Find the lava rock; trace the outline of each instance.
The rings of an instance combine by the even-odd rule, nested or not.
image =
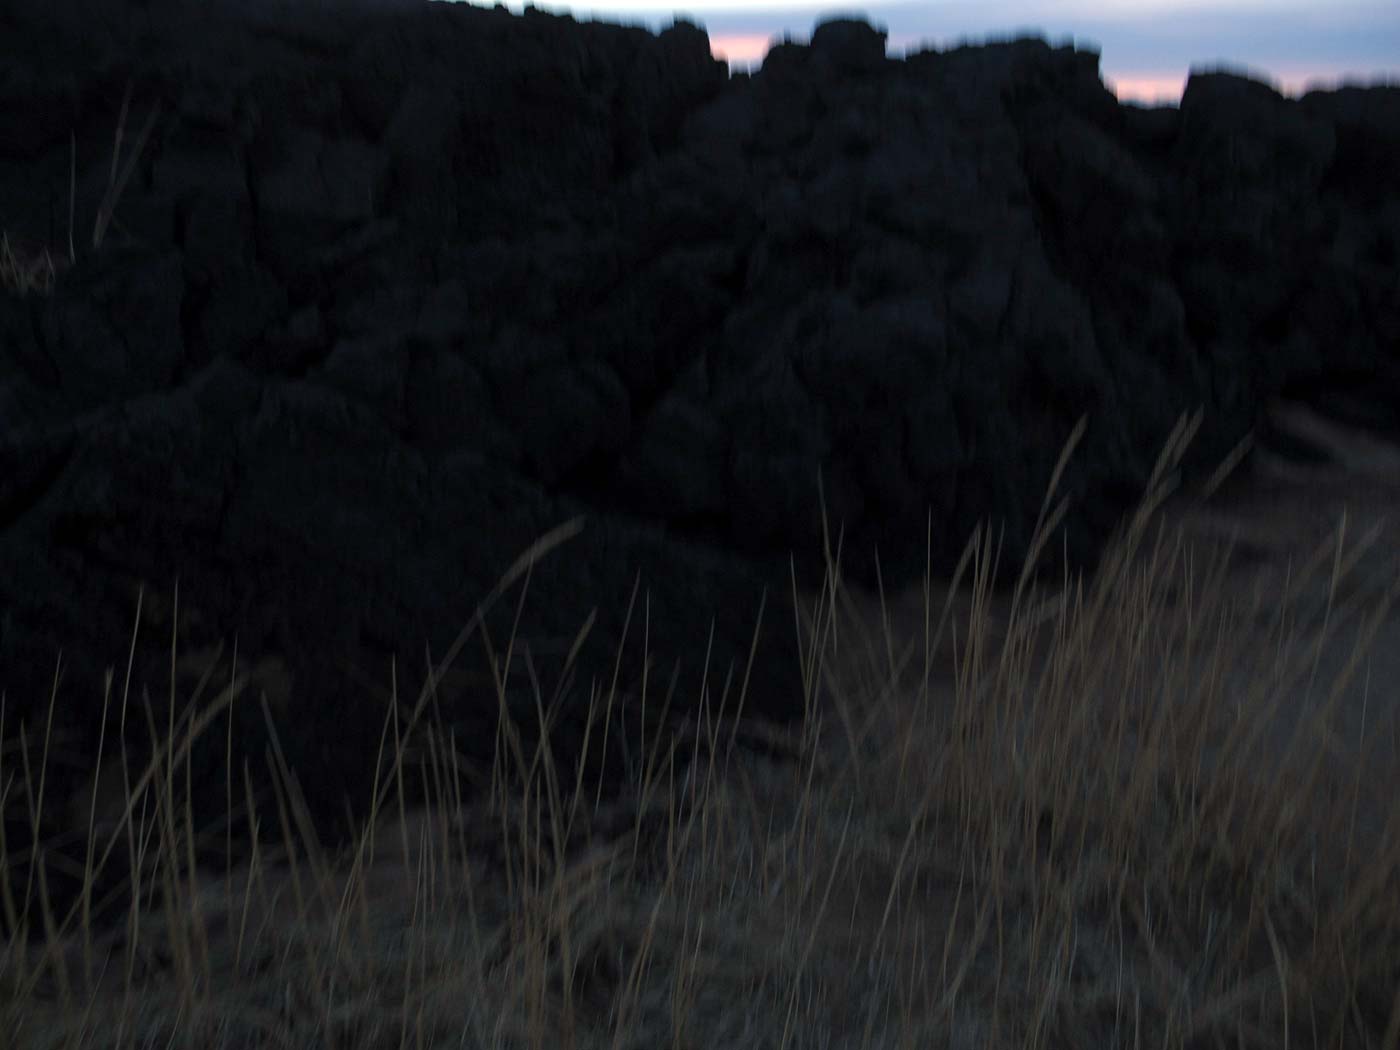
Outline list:
[[[819,24],[809,45],[781,45],[754,76],[729,78],[702,31],[684,21],[661,32],[459,4],[97,3],[12,3],[0,15],[0,216],[11,244],[49,246],[57,263],[49,289],[0,293],[0,678],[10,739],[21,723],[36,761],[56,676],[55,737],[70,760],[51,769],[41,830],[55,834],[121,732],[170,725],[246,670],[251,687],[197,745],[192,808],[200,828],[226,815],[225,747],[258,788],[264,828],[277,828],[268,763],[276,742],[319,826],[334,841],[366,814],[386,715],[397,697],[400,733],[427,677],[517,557],[557,528],[567,537],[494,605],[431,694],[431,713],[469,760],[490,765],[504,710],[529,742],[548,728],[558,758],[615,787],[635,773],[643,717],[727,705],[747,680],[744,716],[791,722],[805,707],[789,587],[819,587],[828,540],[849,579],[899,589],[925,573],[949,574],[979,523],[1000,536],[999,587],[1021,571],[1060,451],[1083,416],[1088,426],[1054,496],[1071,499],[1037,571],[1093,570],[1181,416],[1203,410],[1205,421],[1180,466],[1185,481],[1207,475],[1256,424],[1266,399],[1303,377],[1363,374],[1400,358],[1396,183],[1400,89],[1349,89],[1291,100],[1242,76],[1193,74],[1181,106],[1150,113],[1118,104],[1099,79],[1097,54],[1026,39],[886,59],[884,34],[849,18]],[[603,706],[617,677],[608,753],[583,755],[588,707]],[[5,810],[11,855],[27,855],[22,790]]]

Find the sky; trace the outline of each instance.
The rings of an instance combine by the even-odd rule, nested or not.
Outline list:
[[[1400,0],[993,0],[890,0],[850,6],[820,5],[801,0],[690,0],[670,6],[650,0],[571,4],[540,1],[532,6],[578,19],[640,25],[659,32],[680,16],[708,31],[714,56],[728,62],[732,71],[757,70],[771,43],[786,38],[806,44],[816,23],[829,16],[861,16],[888,34],[887,53],[896,58],[913,51],[1029,34],[1042,34],[1055,46],[1067,43],[1100,51],[1100,75],[1121,100],[1149,104],[1178,104],[1189,71],[1225,69],[1264,80],[1286,95],[1296,96],[1313,87],[1333,88],[1344,82],[1400,84]],[[517,13],[524,8],[519,0],[503,5]]]

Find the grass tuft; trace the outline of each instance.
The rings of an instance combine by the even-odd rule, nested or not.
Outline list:
[[[704,760],[679,764],[676,748],[651,757],[630,796],[610,805],[554,768],[544,747],[527,756],[507,719],[479,802],[462,801],[459,756],[434,728],[427,748],[440,794],[414,812],[402,804],[405,746],[395,724],[394,759],[362,834],[336,857],[323,856],[287,769],[277,779],[285,854],[252,856],[218,874],[196,871],[179,774],[192,739],[210,730],[248,681],[237,674],[212,706],[125,781],[129,803],[88,851],[88,884],[115,847],[146,854],[163,903],[147,908],[136,884],[118,935],[95,937],[86,904],[61,918],[43,904],[31,915],[22,888],[0,882],[10,929],[42,924],[43,943],[12,938],[0,963],[0,1022],[16,1050],[69,1047],[852,1047],[1397,1047],[1400,1036],[1400,845],[1393,805],[1398,769],[1393,755],[1336,756],[1330,745],[1331,702],[1281,750],[1266,731],[1322,641],[1308,637],[1297,661],[1282,609],[1262,629],[1229,599],[1213,562],[1199,588],[1191,554],[1155,520],[1169,469],[1199,425],[1200,414],[1174,432],[1143,503],[1094,575],[1040,596],[1026,567],[1003,617],[988,587],[995,561],[980,529],[969,541],[940,611],[926,579],[921,616],[866,615],[840,578],[839,541],[818,594],[793,592],[808,720],[796,731],[768,727],[796,761],[739,751],[707,698],[687,746]],[[487,609],[578,529],[571,521],[536,542],[487,598],[419,694],[414,720]],[[1323,631],[1356,610],[1334,602],[1345,566],[1345,524],[1300,572],[1302,579],[1331,564]],[[43,775],[3,765],[4,804],[38,808]],[[1350,677],[1397,591],[1391,583],[1378,609],[1362,617]],[[1064,502],[1041,518],[1035,550],[1063,513]]]

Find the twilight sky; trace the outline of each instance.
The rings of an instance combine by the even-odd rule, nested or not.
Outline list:
[[[715,56],[727,60],[734,70],[757,68],[771,43],[785,36],[805,44],[820,17],[858,14],[888,33],[888,52],[893,58],[929,46],[944,47],[1031,32],[1043,33],[1052,45],[1070,42],[1101,51],[1100,74],[1122,101],[1178,103],[1190,68],[1228,69],[1266,80],[1289,96],[1315,86],[1331,87],[1343,82],[1400,84],[1400,3],[1395,0],[921,0],[883,0],[862,4],[825,5],[804,0],[686,0],[669,5],[655,0],[619,0],[573,4],[542,1],[534,6],[556,13],[570,13],[577,19],[641,25],[658,32],[680,15],[707,29]],[[511,0],[504,6],[518,14],[524,4]]]

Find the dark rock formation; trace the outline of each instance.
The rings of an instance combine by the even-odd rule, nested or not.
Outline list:
[[[529,741],[537,686],[548,705],[580,628],[597,613],[562,682],[552,734],[564,759],[577,757],[591,688],[608,694],[634,583],[641,585],[622,656],[606,778],[623,777],[636,750],[646,630],[648,711],[697,709],[705,673],[711,705],[735,709],[765,586],[768,598],[744,708],[778,721],[801,715],[802,675],[789,598],[789,555],[803,586],[820,582],[824,505],[848,575],[892,587],[951,569],[979,521],[1004,526],[998,581],[1012,580],[1025,559],[1055,461],[1081,415],[1089,427],[1056,494],[1072,501],[1040,564],[1048,575],[1092,567],[1182,414],[1205,411],[1182,474],[1201,477],[1253,428],[1263,400],[1289,386],[1366,375],[1400,386],[1400,293],[1397,272],[1400,89],[1349,89],[1291,100],[1234,75],[1194,75],[1179,110],[1120,106],[1098,78],[1098,56],[1032,39],[885,60],[883,36],[858,20],[818,25],[810,46],[777,46],[758,75],[729,80],[701,30],[681,22],[664,33],[457,5],[364,0],[355,4],[13,2],[0,11],[0,222],[11,243],[59,255],[50,288],[0,294],[0,675],[8,740],[22,721],[35,760],[62,649],[47,799],[56,814],[92,773],[103,718],[103,670],[114,668],[104,754],[114,754],[138,595],[144,589],[125,724],[167,726],[177,578],[176,723],[207,672],[201,707],[231,678],[233,647],[255,683],[233,710],[234,776],[267,785],[265,695],[282,750],[328,840],[363,813],[392,686],[406,721],[425,678],[511,563],[543,534],[582,515],[584,526],[486,615],[493,650],[518,640],[504,692]],[[496,740],[496,679],[475,635],[438,688],[432,712],[465,756],[488,761]],[[196,747],[194,810],[200,828],[226,813],[223,721]],[[12,857],[29,822],[22,788],[5,802]]]

